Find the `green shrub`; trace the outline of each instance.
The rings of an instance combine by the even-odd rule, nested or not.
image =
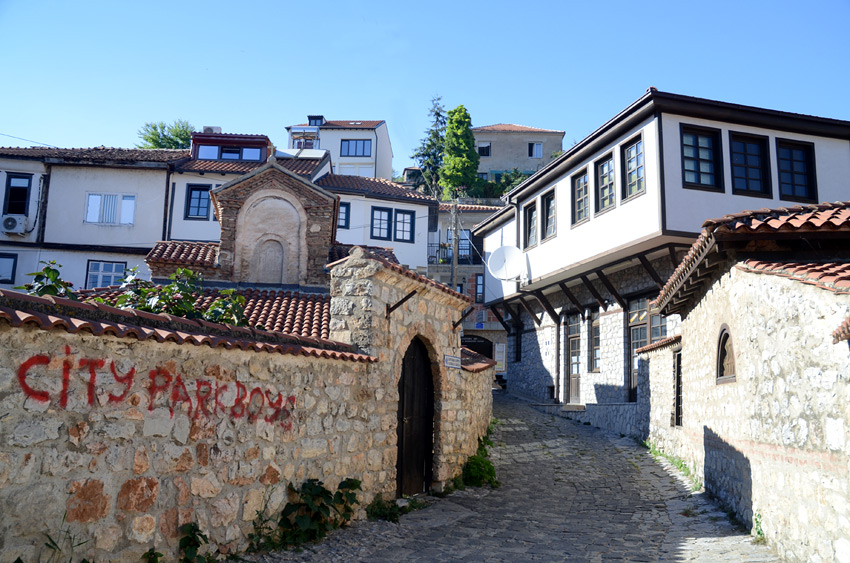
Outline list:
[[[41,271],[25,274],[34,277],[32,281],[22,286],[17,286],[13,289],[24,289],[28,294],[39,296],[51,295],[65,298],[77,301],[77,297],[71,289],[73,284],[62,279],[59,270],[63,265],[57,264],[55,260],[49,261],[40,261],[39,263],[44,265]]]
[[[401,509],[396,502],[383,499],[381,494],[378,494],[366,508],[367,516],[369,520],[384,520],[397,523],[402,513]]]
[[[318,479],[307,479],[298,490],[290,484],[288,490],[296,499],[286,504],[279,520],[282,544],[286,546],[294,546],[323,539],[329,531],[345,525],[353,515],[353,506],[358,503],[355,491],[361,490],[361,482],[356,479],[346,479],[339,484],[336,493],[331,493]]]

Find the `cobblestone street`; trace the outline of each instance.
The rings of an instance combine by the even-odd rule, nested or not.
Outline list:
[[[750,535],[733,527],[722,510],[703,494],[690,495],[689,482],[674,469],[655,461],[646,449],[627,438],[619,438],[587,426],[539,412],[525,402],[497,392],[494,399],[494,415],[500,422],[493,432],[491,454],[502,487],[463,490],[433,501],[433,505],[402,517],[400,525],[383,522],[359,522],[300,552],[286,552],[250,557],[256,562],[301,561],[576,561],[776,561],[768,547],[753,544]]]

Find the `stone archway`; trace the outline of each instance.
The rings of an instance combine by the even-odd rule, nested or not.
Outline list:
[[[411,341],[403,357],[401,374],[398,385],[399,395],[398,416],[397,492],[398,496],[427,492],[430,488],[433,477],[434,449],[434,386],[432,368],[427,347],[420,337],[415,337]]]

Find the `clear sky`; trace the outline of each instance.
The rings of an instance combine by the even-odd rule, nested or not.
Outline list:
[[[850,120],[850,0],[690,1],[429,1],[207,1],[203,2],[0,0],[0,146],[31,146],[31,141],[63,147],[136,146],[138,129],[147,121],[186,119],[196,127],[220,125],[225,133],[266,133],[279,148],[287,145],[285,126],[306,121],[306,114],[323,114],[328,119],[388,121],[396,171],[412,164],[410,155],[426,131],[431,97],[441,95],[446,109],[465,104],[475,125],[510,123],[565,131],[565,149],[588,134],[655,85],[659,90],[800,113]]]

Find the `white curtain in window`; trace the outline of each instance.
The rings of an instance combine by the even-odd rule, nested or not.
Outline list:
[[[120,221],[121,224],[134,224],[135,196],[131,195],[124,195],[122,197]]]

